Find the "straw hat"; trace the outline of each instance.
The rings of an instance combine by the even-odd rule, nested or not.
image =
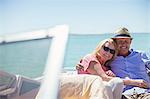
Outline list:
[[[112,37],[113,39],[120,38],[131,38],[132,40],[132,38],[127,28],[123,27],[122,27],[118,29],[114,32],[116,34]]]

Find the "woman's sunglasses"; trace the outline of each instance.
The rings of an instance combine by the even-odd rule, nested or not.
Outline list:
[[[109,52],[112,54],[115,54],[115,50],[111,49],[108,47],[104,47],[106,46],[103,47],[104,51]]]

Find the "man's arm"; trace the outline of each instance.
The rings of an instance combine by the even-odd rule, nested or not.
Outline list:
[[[150,53],[146,52],[142,52],[141,55],[143,62],[144,60],[145,65],[149,70],[150,68]]]

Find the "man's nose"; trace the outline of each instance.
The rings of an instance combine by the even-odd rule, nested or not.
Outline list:
[[[127,43],[124,41],[120,43],[123,45]]]

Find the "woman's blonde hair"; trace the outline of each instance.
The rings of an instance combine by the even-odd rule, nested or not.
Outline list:
[[[113,62],[113,60],[117,55],[118,51],[117,50],[117,44],[116,43],[113,39],[109,38],[111,39],[106,39],[100,42],[96,48],[93,52],[93,54],[98,55],[99,51],[103,48],[106,43],[110,43],[114,45],[115,50],[115,54],[113,54],[113,57],[109,60],[105,62],[105,64],[107,67],[112,60]]]

